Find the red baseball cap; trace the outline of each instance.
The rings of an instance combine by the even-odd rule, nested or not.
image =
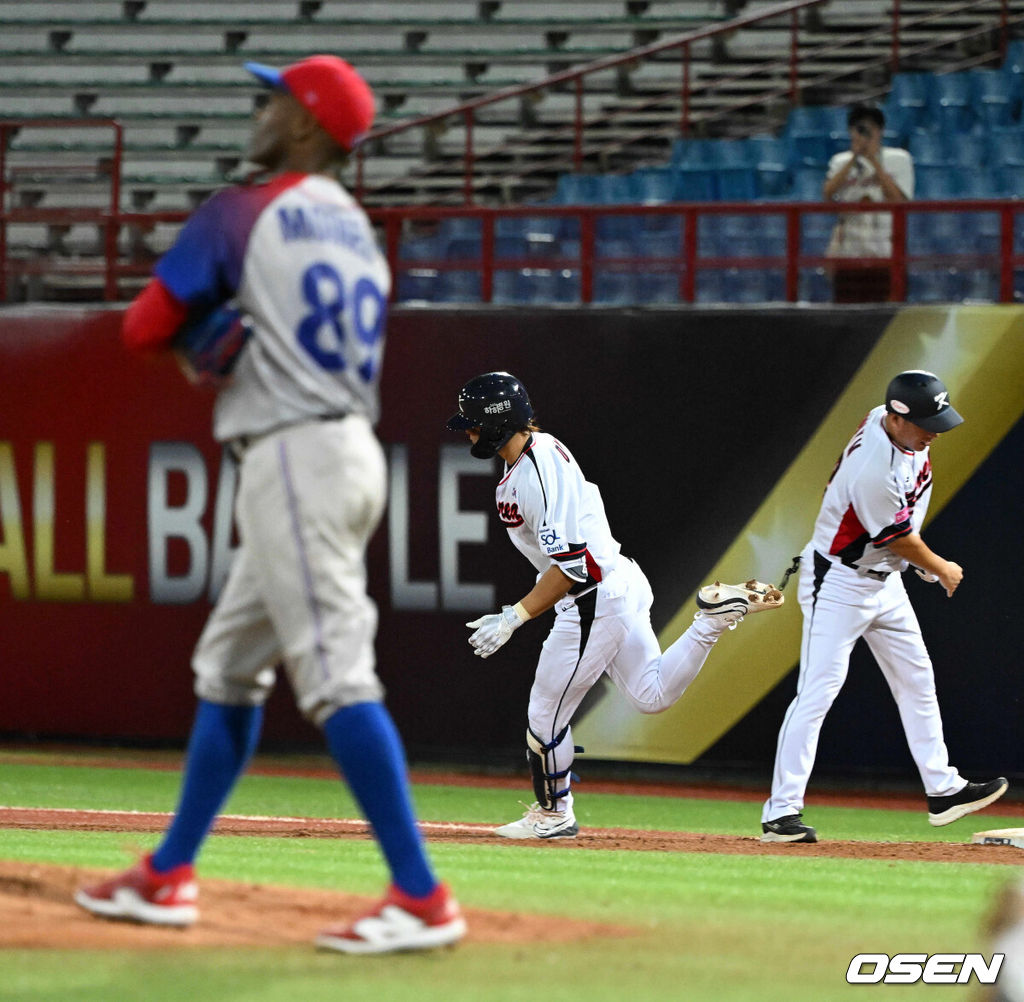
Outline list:
[[[375,115],[375,99],[370,86],[348,62],[332,55],[313,55],[279,70],[259,63],[245,62],[245,69],[267,86],[288,92],[313,115],[322,128],[344,149],[351,150],[368,134]]]

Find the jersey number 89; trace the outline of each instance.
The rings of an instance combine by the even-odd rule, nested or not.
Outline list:
[[[385,297],[371,278],[363,276],[354,283],[349,304],[342,278],[333,266],[325,262],[317,262],[304,271],[301,282],[302,297],[311,310],[300,321],[297,331],[297,339],[306,352],[323,368],[330,371],[342,371],[353,365],[366,382],[373,381],[379,369],[380,359],[379,346],[382,338],[387,306]],[[351,323],[356,343],[346,336],[347,319]]]

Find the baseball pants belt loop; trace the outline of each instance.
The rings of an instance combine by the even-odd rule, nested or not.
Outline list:
[[[269,435],[284,430],[291,424],[278,426],[256,434],[238,436],[227,441],[226,446],[236,463],[241,463],[246,451],[257,442]],[[312,417],[306,420],[313,421],[329,422],[343,420],[348,416],[348,412],[332,412]]]

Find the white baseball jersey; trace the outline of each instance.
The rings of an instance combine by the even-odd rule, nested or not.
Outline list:
[[[932,472],[928,448],[920,452],[906,451],[890,439],[884,428],[885,407],[881,404],[869,413],[843,451],[827,486],[812,537],[813,549],[849,566],[885,573],[906,570],[907,563],[886,547],[893,539],[921,530],[931,496]]]
[[[219,441],[259,434],[306,420],[334,414],[363,414],[375,423],[379,411],[378,394],[390,273],[365,213],[339,184],[326,176],[288,173],[266,183],[235,186],[214,195],[189,218],[172,249],[157,263],[156,274],[178,300],[201,312],[231,298],[252,319],[254,332],[243,350],[229,382],[217,396],[213,433]]]
[[[541,574],[554,565],[575,582],[571,594],[578,595],[592,589],[613,571],[619,559],[620,545],[611,534],[599,488],[586,480],[569,450],[550,434],[538,432],[533,434],[520,456],[511,468],[507,467],[496,491],[498,514],[513,543]]]
[[[829,250],[830,255],[851,257],[866,256],[889,256],[891,252],[892,220],[891,213],[864,213],[849,213],[841,218],[835,238]],[[844,185],[833,196],[834,200],[843,202],[886,201],[877,173],[866,160],[858,157]],[[908,200],[914,197],[914,174],[912,157],[906,150],[885,147],[880,150],[880,158],[884,169],[893,179]],[[855,155],[848,150],[834,155],[829,161],[826,178],[833,178]]]

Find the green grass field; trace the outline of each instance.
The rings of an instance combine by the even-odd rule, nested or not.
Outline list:
[[[22,1002],[171,1002],[294,1002],[325,999],[502,1002],[542,995],[572,1002],[689,1000],[730,1002],[867,997],[886,990],[911,999],[938,992],[947,1002],[977,999],[977,987],[846,985],[846,968],[855,953],[987,952],[980,928],[993,894],[1017,869],[998,865],[812,858],[793,855],[767,856],[515,846],[496,840],[494,844],[435,843],[430,850],[438,870],[468,907],[579,919],[632,927],[634,935],[551,945],[471,943],[435,954],[352,958],[292,946],[269,949],[198,948],[143,951],[4,950],[0,955],[0,999]],[[387,880],[375,846],[368,840],[212,836],[201,857],[200,876],[288,886],[324,888],[375,896]],[[176,771],[52,765],[39,755],[5,754],[0,769],[0,802],[4,805],[166,811],[174,807],[179,779]],[[751,835],[757,827],[758,805],[703,799],[587,793],[582,786],[576,809],[582,826]],[[152,847],[159,836],[116,833],[0,829],[0,858],[112,869],[127,864],[126,843]],[[334,780],[249,774],[226,806],[227,813],[313,817],[357,817],[358,812],[344,787]],[[964,842],[979,825],[970,819],[943,829],[930,829],[923,812],[819,807],[811,819],[827,839]],[[517,815],[517,791],[420,783],[414,791],[422,819],[499,823]],[[1023,816],[993,818],[990,827],[1024,827]]]

